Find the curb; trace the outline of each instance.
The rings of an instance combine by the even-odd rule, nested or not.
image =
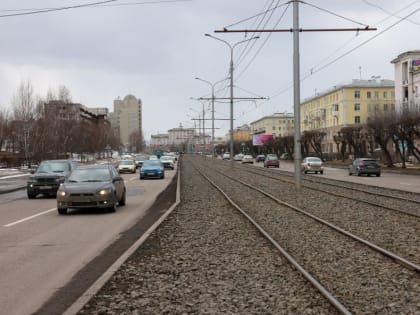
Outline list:
[[[123,254],[84,292],[62,315],[74,315],[78,313],[83,307],[106,283],[118,270],[123,263],[138,249],[157,228],[169,215],[180,203],[180,168],[178,168],[177,180],[176,201],[135,243]]]
[[[21,187],[16,187],[3,190],[0,190],[0,194],[4,194],[14,192],[20,190],[26,189],[26,185]]]

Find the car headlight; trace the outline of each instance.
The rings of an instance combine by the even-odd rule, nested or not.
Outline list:
[[[57,192],[57,196],[64,197],[67,195],[66,191],[62,190],[60,190]]]
[[[112,191],[109,187],[108,189],[103,189],[98,191],[97,194],[98,195],[103,195],[101,196],[105,195],[108,195],[112,193]]]

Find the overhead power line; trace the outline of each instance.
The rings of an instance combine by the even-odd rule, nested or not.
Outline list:
[[[61,7],[49,8],[16,9],[0,10],[0,12],[18,12],[16,13],[12,13],[0,15],[0,19],[1,18],[30,15],[38,14],[47,13],[58,11],[62,11],[71,9],[88,8],[88,7],[93,8],[100,7],[123,6],[128,6],[141,5],[166,3],[181,2],[194,1],[192,0],[166,0],[133,2],[115,3],[111,2],[117,2],[121,0],[107,0],[103,1],[89,3],[78,5]]]

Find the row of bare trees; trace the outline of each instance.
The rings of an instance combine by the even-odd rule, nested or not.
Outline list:
[[[392,112],[386,115],[378,115],[370,119],[366,125],[355,125],[343,127],[337,134],[333,136],[336,147],[336,153],[333,158],[337,159],[346,160],[349,156],[356,157],[360,157],[375,156],[375,148],[380,153],[376,155],[381,158],[388,167],[393,167],[395,162],[401,162],[403,168],[405,168],[407,159],[411,155],[415,160],[420,161],[420,153],[418,145],[416,147],[416,141],[420,143],[420,105],[417,108],[405,109],[398,112]],[[234,144],[234,151],[248,153],[254,155],[272,153],[278,154],[287,153],[289,157],[293,157],[294,147],[294,136],[285,136],[271,139],[267,141],[261,146],[253,146],[251,140],[247,141],[242,145],[238,140]],[[322,149],[327,133],[322,130],[315,130],[311,131],[304,131],[301,136],[301,151],[303,156],[316,155],[324,160],[328,158],[331,159],[331,154],[324,153]],[[229,150],[229,144],[216,146],[216,152],[219,154]]]
[[[0,109],[0,161],[10,164],[18,164],[25,160],[29,163],[54,158],[68,158],[74,153],[79,154],[82,158],[84,154],[106,155],[105,148],[112,150],[119,150],[121,145],[120,140],[107,120],[98,120],[76,119],[64,119],[55,115],[48,115],[44,110],[44,104],[50,101],[57,100],[67,103],[71,103],[71,94],[68,88],[60,85],[56,91],[50,89],[44,99],[35,95],[33,86],[29,80],[21,81],[21,83],[12,99],[11,110],[5,109]],[[138,150],[142,148],[143,140],[140,132],[134,132],[130,137],[130,144]]]

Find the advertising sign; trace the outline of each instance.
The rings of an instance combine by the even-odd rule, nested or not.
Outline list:
[[[416,59],[418,60],[412,60],[412,70],[413,72],[418,71],[420,70],[420,59]]]
[[[273,138],[272,134],[257,134],[253,135],[253,146],[261,146],[265,144],[265,143]]]

